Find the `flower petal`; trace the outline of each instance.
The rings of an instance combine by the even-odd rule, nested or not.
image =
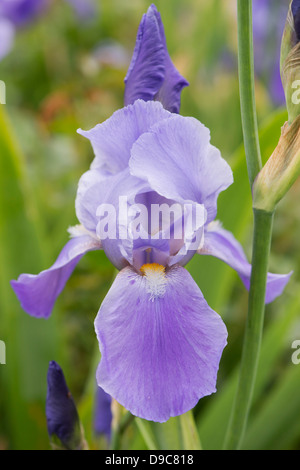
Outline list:
[[[207,304],[200,290],[187,271],[178,265],[164,273],[159,266],[155,274],[155,265],[146,265],[154,268],[154,277],[149,274],[142,276],[130,267],[123,269],[117,276],[102,305],[95,321],[95,326],[100,346],[102,357],[97,373],[97,384],[135,415],[148,420],[163,422],[174,416],[180,415],[195,406],[199,399],[216,391],[216,381],[220,358],[227,341],[227,333],[226,328],[220,317]]]
[[[167,48],[166,39],[164,31],[163,23],[162,23],[160,14],[161,13],[157,12],[157,18],[160,30],[162,42],[163,42],[165,51],[165,75],[163,84],[155,98],[163,104],[164,108],[173,113],[179,113],[180,109],[181,99],[181,93],[183,88],[190,85],[181,75],[175,67],[169,55]]]
[[[204,245],[198,252],[199,254],[206,255],[210,255],[220,259],[236,270],[245,286],[249,291],[251,272],[251,266],[246,257],[242,247],[232,234],[232,233],[224,229],[217,223],[213,223],[204,234]],[[266,303],[270,303],[277,297],[281,295],[293,272],[285,275],[268,273],[266,291]]]
[[[158,21],[156,7],[150,6],[146,14],[144,14],[138,29],[135,48],[133,55],[125,80],[125,92],[124,101],[125,105],[132,104],[138,99],[142,99],[145,101],[152,101],[163,84],[165,73],[165,50],[161,35],[160,29]]]
[[[76,265],[84,254],[89,251],[94,250],[101,249],[101,245],[100,241],[88,235],[83,235],[69,240],[61,252],[53,266],[48,269],[43,271],[37,275],[25,274],[21,274],[17,280],[11,281],[11,285],[15,292],[20,302],[23,309],[29,314],[36,317],[42,317],[46,318],[50,316],[52,310],[56,299],[63,289],[66,283],[73,271]]]
[[[102,240],[102,246],[106,254],[112,263],[119,269],[132,262],[132,244],[127,241],[127,236],[120,237],[120,231],[122,226],[123,228],[121,217],[126,217],[127,205],[140,192],[148,190],[148,184],[144,181],[130,175],[128,167],[126,169],[116,174],[103,179],[101,172],[97,169],[91,170],[84,174],[79,183],[78,191],[76,201],[76,213],[79,220],[87,230],[97,234],[98,238]],[[105,238],[99,229],[100,216],[99,211],[107,213],[105,217],[108,229],[112,231],[110,235],[106,233]],[[121,197],[126,199],[124,203],[125,207],[120,205]],[[126,219],[124,225],[127,234]],[[121,248],[126,243],[126,250]],[[129,247],[128,253],[125,253]]]
[[[98,168],[109,173],[113,174],[123,170],[127,167],[132,146],[141,134],[148,131],[152,125],[162,120],[172,116],[159,102],[150,102],[146,103],[138,99],[135,103],[115,112],[109,119],[88,131],[79,130],[77,132],[90,140],[94,150],[95,158],[92,164],[93,169]]]
[[[173,64],[168,53],[164,29],[160,14],[156,9],[155,5],[151,5],[146,13],[143,17],[138,30],[135,48],[131,62],[125,80],[125,105],[131,104],[138,99],[142,99],[145,101],[158,100],[163,104],[164,108],[173,113],[179,113],[181,92],[184,87],[189,85],[187,81],[182,77]]]
[[[151,187],[160,194],[167,198],[180,202],[193,201],[204,205],[208,213],[208,222],[214,219],[216,215],[216,204],[219,193],[228,187],[233,182],[232,171],[217,149],[210,144],[210,134],[208,129],[196,119],[172,114],[171,118],[160,122],[152,126],[151,130],[142,135],[133,146],[129,163],[131,173],[138,177],[147,179]]]

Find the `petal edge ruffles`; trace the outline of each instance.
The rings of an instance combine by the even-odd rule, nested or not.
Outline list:
[[[220,358],[227,341],[227,330],[221,318],[207,304],[199,288],[190,275],[183,267],[176,266],[166,272],[165,292],[155,298],[150,296],[146,277],[138,274],[130,267],[124,268],[117,276],[100,309],[95,322],[95,327],[100,346],[102,357],[97,373],[98,385],[134,414],[145,419],[161,422],[168,420],[172,416],[177,416],[193,408],[201,397],[212,394],[216,391],[216,381]]]

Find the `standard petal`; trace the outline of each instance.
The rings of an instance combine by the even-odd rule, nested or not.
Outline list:
[[[132,147],[131,156],[129,163],[131,173],[138,177],[146,179],[154,190],[166,198],[180,202],[192,201],[204,205],[207,212],[207,221],[209,222],[215,218],[217,208],[216,203],[219,193],[228,187],[233,181],[232,171],[227,163],[221,156],[219,151],[210,144],[210,134],[208,129],[196,119],[172,114],[171,118],[160,122],[152,127],[150,131],[143,134]]]
[[[18,279],[10,282],[20,302],[23,309],[29,314],[33,316],[46,318],[50,316],[52,310],[56,299],[63,289],[68,279],[72,273],[76,265],[84,254],[89,251],[94,250],[101,249],[101,244],[99,240],[88,235],[83,235],[70,239],[61,252],[53,266],[37,275],[25,274],[20,275]]]
[[[216,381],[220,358],[227,341],[226,327],[220,317],[209,307],[195,282],[184,268],[176,265],[165,273],[160,265],[148,265],[148,271],[144,270],[144,277],[129,267],[122,270],[117,276],[102,305],[95,321],[95,326],[100,346],[102,357],[97,373],[98,384],[121,404],[135,415],[148,420],[163,422],[174,416],[179,415],[194,407],[200,398],[216,392]],[[154,270],[151,275],[149,268]]]
[[[127,213],[129,202],[134,200],[134,197],[141,192],[149,190],[148,183],[131,175],[128,168],[116,174],[103,179],[101,172],[97,169],[91,170],[84,174],[79,183],[78,191],[76,201],[76,213],[79,220],[86,229],[96,234],[102,241],[102,246],[106,254],[112,263],[119,269],[132,262],[132,245],[128,239]],[[125,231],[125,235],[121,235],[121,230]],[[106,233],[101,233],[104,228]],[[106,223],[100,223],[101,219]],[[125,243],[126,247],[121,248]]]
[[[251,272],[251,265],[248,261],[242,247],[232,234],[232,233],[222,228],[220,224],[216,223],[213,223],[204,234],[204,245],[198,252],[199,254],[206,255],[210,255],[220,259],[236,270],[245,286],[249,291]],[[266,303],[270,303],[277,297],[281,295],[293,272],[285,275],[269,273],[267,277],[266,297],[265,299]]]
[[[165,74],[165,48],[161,36],[160,26],[158,22],[156,6],[155,8],[153,4],[143,16],[140,24],[138,30],[134,52],[125,80],[125,92],[124,101],[125,105],[132,104],[138,99],[149,101],[153,100],[163,83]]]
[[[152,125],[164,119],[168,118],[173,115],[165,110],[160,102],[145,102],[139,99],[135,103],[115,112],[109,119],[88,131],[78,130],[79,133],[90,140],[95,154],[95,158],[92,164],[93,169],[98,168],[109,173],[114,174],[123,170],[127,167],[132,146],[141,134],[148,131]]]

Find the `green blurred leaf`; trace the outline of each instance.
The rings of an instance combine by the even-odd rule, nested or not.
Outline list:
[[[268,395],[261,406],[260,410],[252,421],[250,425],[242,448],[253,450],[284,450],[289,448],[299,436],[300,428],[299,422],[300,406],[300,395],[298,392],[300,380],[300,367],[295,365],[291,364],[283,374],[281,374],[280,379]]]
[[[180,416],[180,420],[182,435],[183,440],[184,450],[202,450],[201,444],[199,438],[198,432],[196,427],[192,409],[190,411]]]
[[[2,405],[5,410],[5,416],[6,426],[10,428],[10,447],[20,449],[24,449],[44,447],[47,438],[44,411],[44,403],[46,392],[46,378],[48,363],[52,358],[57,345],[57,338],[54,320],[45,321],[31,318],[22,311],[10,285],[9,281],[18,277],[23,271],[35,272],[42,268],[42,249],[40,245],[41,235],[38,231],[33,201],[30,196],[30,189],[25,175],[23,158],[5,113],[4,105],[0,105],[0,251],[1,257],[0,286],[1,292],[0,305],[1,309],[0,328],[1,339],[5,341],[7,348],[7,365],[0,370],[0,380],[3,397]],[[1,417],[1,424],[5,425]]]

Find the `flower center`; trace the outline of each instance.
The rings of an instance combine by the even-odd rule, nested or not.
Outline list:
[[[167,280],[165,272],[165,267],[157,263],[153,263],[149,264],[144,264],[140,269],[143,276],[145,276],[147,284],[146,285],[147,292],[150,294],[150,300],[153,301],[157,298],[164,296],[166,289]]]

